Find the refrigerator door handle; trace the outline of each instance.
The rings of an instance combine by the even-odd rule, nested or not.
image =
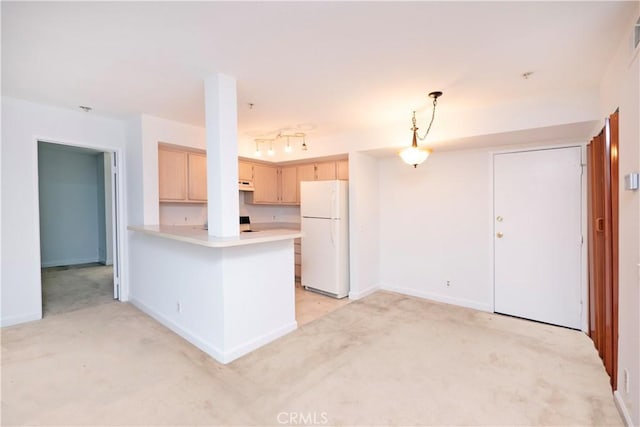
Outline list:
[[[334,248],[336,247],[335,242],[334,229],[336,225],[336,221],[330,220],[331,221],[330,232],[330,236],[333,249]]]

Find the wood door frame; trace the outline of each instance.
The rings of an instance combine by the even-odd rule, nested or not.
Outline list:
[[[124,149],[113,147],[98,146],[80,142],[54,139],[46,137],[34,136],[33,141],[36,147],[35,152],[35,164],[38,165],[38,146],[40,142],[71,147],[84,148],[112,154],[112,187],[111,191],[112,203],[112,252],[114,287],[114,296],[116,291],[118,295],[117,300],[122,301],[128,301],[129,291],[127,276],[128,266],[127,259],[125,255],[126,245],[125,232],[125,225],[126,199],[124,190]],[[36,208],[38,247],[40,247],[40,201],[39,168],[35,166]],[[41,306],[43,298],[41,290],[39,297]],[[114,158],[117,163],[114,168]],[[37,263],[40,265],[40,258]]]

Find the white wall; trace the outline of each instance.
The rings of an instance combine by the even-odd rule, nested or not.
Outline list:
[[[634,51],[631,38],[633,26],[640,15],[640,3],[637,3],[636,13],[629,17],[628,31],[610,65],[601,86],[602,100],[602,117],[606,117],[618,108],[620,129],[619,140],[619,170],[621,182],[619,192],[619,326],[618,351],[618,371],[616,399],[634,425],[640,425],[640,191],[624,191],[624,175],[640,170],[640,49]],[[629,374],[629,391],[625,391],[624,380],[625,369]]]
[[[416,168],[405,165],[398,157],[380,160],[380,281],[383,288],[444,302],[490,311],[492,310],[492,229],[491,150],[434,152],[425,163]],[[447,279],[451,285],[446,287]]]
[[[112,171],[112,153],[106,152],[102,153],[104,177],[104,201],[105,219],[104,223],[105,227],[105,236],[106,242],[104,263],[107,265],[113,265],[113,194]]]
[[[349,298],[354,299],[362,298],[379,288],[380,242],[380,199],[381,201],[378,159],[364,153],[355,152],[349,154],[349,198],[350,260],[350,289]]]
[[[101,156],[96,153],[79,152],[64,146],[54,144],[40,143],[38,153],[41,266],[46,267],[97,262],[106,257],[104,203],[104,194],[103,177],[103,161]]]
[[[122,122],[90,114],[2,97],[2,186],[1,190],[2,208],[2,281],[1,322],[2,326],[41,318],[40,248],[39,229],[37,140],[68,143],[102,150],[124,150],[125,144],[124,128]]]

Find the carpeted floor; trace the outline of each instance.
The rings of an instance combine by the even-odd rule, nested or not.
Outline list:
[[[589,338],[580,332],[436,303],[391,293],[380,292],[346,305],[280,339],[226,366],[219,364],[127,303],[113,302],[2,330],[2,425],[299,425],[623,425],[612,400],[608,379]]]
[[[70,266],[43,268],[41,272],[42,276],[43,304],[43,316],[53,315],[111,302],[113,301],[113,267],[97,264],[85,264],[74,266]]]

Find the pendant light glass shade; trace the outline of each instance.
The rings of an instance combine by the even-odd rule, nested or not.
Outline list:
[[[412,146],[401,150],[399,154],[404,162],[415,167],[420,164],[424,162],[430,154],[430,150],[424,149],[417,147]]]

